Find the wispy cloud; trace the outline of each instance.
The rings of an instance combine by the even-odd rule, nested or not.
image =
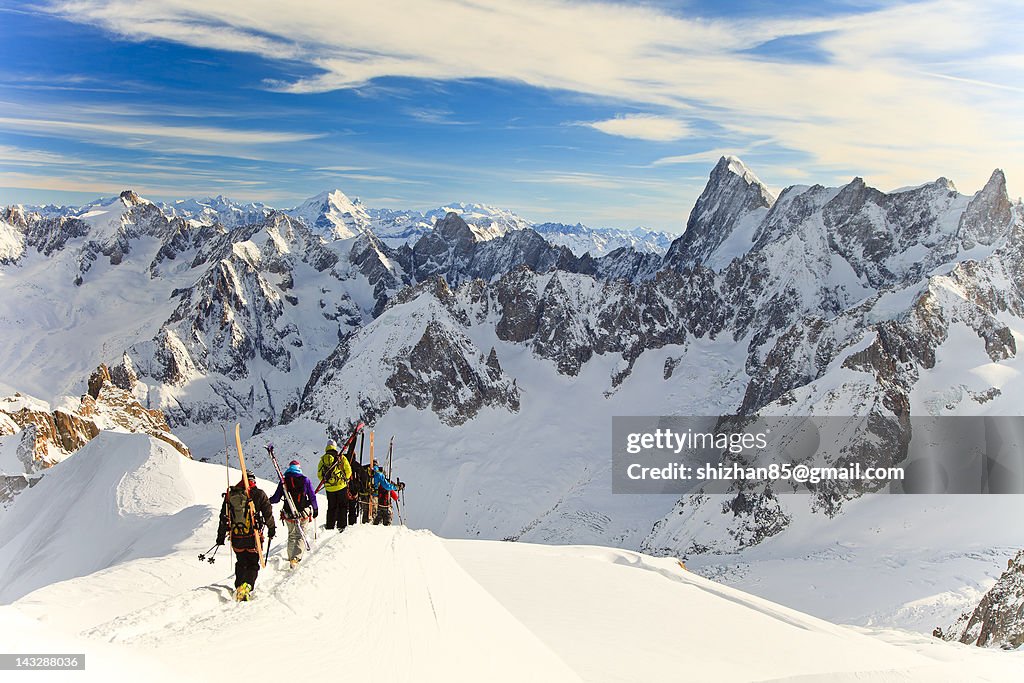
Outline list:
[[[372,170],[368,167],[364,166],[345,166],[335,165],[333,166],[319,166],[314,170],[323,171],[329,171],[341,173],[358,172]]]
[[[0,144],[0,162],[12,165],[37,166],[62,166],[80,164],[85,162],[65,155],[44,150],[32,149]]]
[[[17,189],[48,190],[58,192],[83,192],[101,195],[115,194],[129,186],[149,198],[162,197],[166,198],[193,195],[201,196],[209,193],[210,186],[201,182],[192,182],[177,175],[167,174],[163,179],[135,174],[130,181],[126,181],[125,176],[114,177],[103,174],[91,174],[81,177],[67,176],[42,173],[0,172],[0,187]],[[267,192],[253,191],[264,184],[256,181],[240,181],[232,179],[220,179],[219,186],[228,188],[237,199],[259,198],[267,199]],[[248,187],[252,190],[238,192]]]
[[[406,109],[407,115],[419,122],[436,125],[471,125],[472,122],[456,120],[452,118],[453,112],[442,109],[420,108]]]
[[[0,127],[64,137],[94,133],[118,135],[127,138],[160,139],[195,142],[213,142],[233,144],[273,144],[298,142],[322,137],[322,134],[230,129],[222,127],[165,125],[149,122],[129,122],[107,123],[95,121],[30,118],[0,117]]]
[[[547,185],[549,184],[568,185],[601,189],[650,188],[658,188],[663,189],[671,187],[671,183],[667,181],[588,172],[564,172],[552,171],[541,173],[534,177],[516,178],[510,178],[515,182]]]
[[[1019,52],[1012,38],[1024,31],[1024,19],[1016,0],[964,3],[957,0],[931,0],[830,17],[761,19],[735,18],[709,19],[662,12],[655,7],[561,0],[520,0],[512,12],[505,0],[464,2],[380,0],[371,6],[356,0],[311,0],[300,13],[282,3],[191,0],[59,0],[48,5],[53,14],[104,28],[132,40],[152,38],[207,48],[253,53],[272,59],[300,60],[317,72],[274,87],[299,94],[360,87],[387,76],[433,80],[498,79],[651,107],[690,122],[708,121],[742,142],[769,136],[780,147],[801,154],[816,168],[858,168],[884,185],[897,185],[954,169],[968,183],[981,183],[996,163],[1024,177],[1021,138],[1015,134],[1022,99],[1016,95],[1019,80],[986,90],[977,83],[999,81],[968,70],[973,57],[997,58]],[[777,39],[795,37],[813,43],[822,56],[819,62],[781,63],[750,51]],[[423,26],[440,25],[457,40],[424,40]],[[640,131],[640,123],[613,123],[605,125],[617,134]]]
[[[653,167],[682,164],[714,164],[720,157],[730,155],[739,156],[743,155],[746,149],[724,148],[715,148],[709,150],[678,155],[667,156],[656,159],[650,165]]]
[[[587,122],[581,122],[576,125],[583,125],[607,134],[621,137],[662,142],[674,141],[691,136],[694,132],[685,122],[669,117],[645,114],[630,114],[599,121]]]

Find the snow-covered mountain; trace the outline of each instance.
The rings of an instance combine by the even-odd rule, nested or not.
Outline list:
[[[235,202],[221,195],[210,198],[178,200],[170,203],[162,202],[157,205],[168,218],[180,217],[204,225],[212,225],[216,223],[231,228],[262,221],[274,210],[270,207],[260,202],[241,203]]]
[[[249,438],[302,454],[320,449],[326,436],[341,437],[357,419],[370,419],[378,433],[396,436],[396,466],[425,493],[410,496],[409,510],[422,525],[448,536],[609,545],[700,559],[707,571],[736,576],[730,566],[763,551],[765,567],[788,548],[786,539],[824,530],[866,505],[854,490],[823,487],[809,496],[782,496],[769,489],[682,498],[613,496],[608,488],[610,420],[613,415],[836,415],[849,417],[855,434],[902,433],[904,415],[1015,414],[1023,397],[1013,379],[1024,370],[1016,349],[1024,331],[1024,208],[1010,202],[1000,170],[975,195],[962,194],[946,179],[887,195],[856,179],[841,187],[794,186],[775,196],[736,158],[723,158],[713,170],[683,234],[662,257],[627,245],[600,256],[576,254],[528,226],[482,231],[452,210],[415,240],[391,244],[377,234],[380,217],[328,192],[298,215],[273,212],[256,223],[232,227],[173,218],[131,193],[73,216],[49,216],[10,207],[0,218],[0,256],[5,295],[0,302],[0,334],[20,342],[0,348],[0,383],[46,400],[80,392],[80,378],[103,361],[119,374],[126,357],[136,376],[129,390],[160,411],[198,457],[212,456],[223,447],[220,423],[241,421]],[[969,574],[980,588],[991,570],[960,563],[973,553],[1010,554],[1015,541],[978,532],[936,560],[935,586]],[[978,595],[952,599],[932,624],[947,623]],[[896,613],[895,589],[870,614]]]
[[[455,213],[467,224],[477,240],[484,241],[502,236],[510,231],[532,227],[531,223],[509,210],[480,204],[458,202],[424,212],[410,210],[368,209],[373,222],[372,231],[389,246],[398,247],[404,244],[412,245],[422,237],[430,233],[435,223],[443,219],[450,213]]]
[[[592,256],[599,257],[621,248],[628,247],[640,252],[663,255],[671,245],[674,237],[666,233],[640,227],[629,230],[614,228],[592,228],[581,224],[569,225],[558,223],[533,224],[534,229],[553,244],[567,246],[577,257],[588,253]]]
[[[340,190],[324,191],[285,213],[301,222],[316,233],[328,239],[347,239],[364,234],[371,229],[372,219],[358,198],[354,200],[350,199]]]

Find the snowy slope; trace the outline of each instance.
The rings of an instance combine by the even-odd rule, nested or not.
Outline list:
[[[213,540],[217,504],[225,482],[223,468],[181,459],[161,443],[144,437],[109,435],[104,449],[87,450],[54,468],[49,486],[65,488],[67,496],[55,496],[40,485],[20,496],[0,530],[0,561],[18,571],[0,573],[0,631],[13,642],[36,651],[84,651],[92,664],[84,674],[52,675],[51,680],[108,680],[113,665],[123,662],[126,671],[154,665],[158,676],[171,674],[196,681],[223,680],[225,655],[241,640],[259,656],[260,675],[280,678],[294,673],[295,661],[320,661],[326,648],[345,664],[346,675],[384,681],[624,681],[668,679],[731,681],[777,680],[952,681],[974,676],[993,681],[1013,681],[1021,662],[1019,653],[996,658],[973,648],[839,627],[686,572],[675,560],[598,547],[551,547],[492,542],[446,541],[428,532],[402,528],[357,527],[342,534],[321,532],[314,549],[297,571],[286,570],[280,541],[271,544],[271,560],[257,582],[255,602],[240,605],[230,600],[231,566],[223,554],[213,566],[195,559]],[[30,520],[30,511],[52,519],[73,509],[82,528],[60,531],[55,521]],[[25,555],[22,544],[27,536],[35,541],[33,552]]]
[[[287,214],[301,221],[308,227],[328,240],[353,238],[370,230],[372,219],[358,198],[352,200],[338,189],[323,192],[308,199],[296,207],[287,211]]]

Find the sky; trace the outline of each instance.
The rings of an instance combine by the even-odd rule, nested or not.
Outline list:
[[[581,2],[563,0],[421,0],[358,2],[343,0],[0,0],[0,204],[81,203],[131,187],[153,201],[218,195],[285,208],[334,187],[372,207],[427,209],[462,200],[509,208],[529,219],[626,228],[641,226],[679,232],[719,156],[737,154],[774,192],[794,184],[840,185],[857,176],[884,191],[950,177],[962,192],[978,191],[995,168],[1005,169],[1011,192],[1024,185],[1024,46],[1024,8],[1018,0],[887,2],[824,0]]]

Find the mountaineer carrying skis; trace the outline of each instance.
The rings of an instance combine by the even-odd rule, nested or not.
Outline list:
[[[276,529],[272,507],[265,493],[255,485],[255,474],[248,472],[248,494],[245,481],[241,481],[228,489],[221,512],[216,545],[224,545],[227,534],[230,533],[232,549],[236,555],[235,574],[236,600],[243,601],[249,600],[260,569],[260,557],[257,549],[256,534],[260,534],[261,542],[263,537],[262,526],[268,526],[267,539],[274,539]],[[255,521],[249,513],[250,495],[255,511]]]
[[[379,465],[373,467],[372,487],[378,497],[377,507],[373,521],[374,525],[391,525],[392,521],[391,501],[398,498],[398,491],[405,489],[405,483],[394,484],[390,482]]]
[[[281,511],[281,519],[285,521],[288,529],[287,549],[290,565],[293,569],[301,560],[305,549],[303,535],[307,530],[309,522],[318,516],[318,507],[311,480],[303,474],[299,460],[292,460],[284,473],[284,481],[279,483],[275,492],[268,501],[273,505],[283,498],[288,498],[284,495],[286,489],[298,510],[293,510],[286,499]]]
[[[337,526],[339,531],[344,531],[347,525],[347,516],[348,503],[345,489],[352,476],[352,469],[346,455],[340,452],[335,441],[331,439],[325,448],[325,452],[318,464],[317,473],[325,488],[328,505],[325,528],[329,531]]]
[[[370,501],[376,490],[373,484],[373,468],[370,463],[353,465],[353,477],[349,484],[350,496],[354,510],[350,509],[349,523],[353,524],[357,521],[364,523],[371,523]]]

